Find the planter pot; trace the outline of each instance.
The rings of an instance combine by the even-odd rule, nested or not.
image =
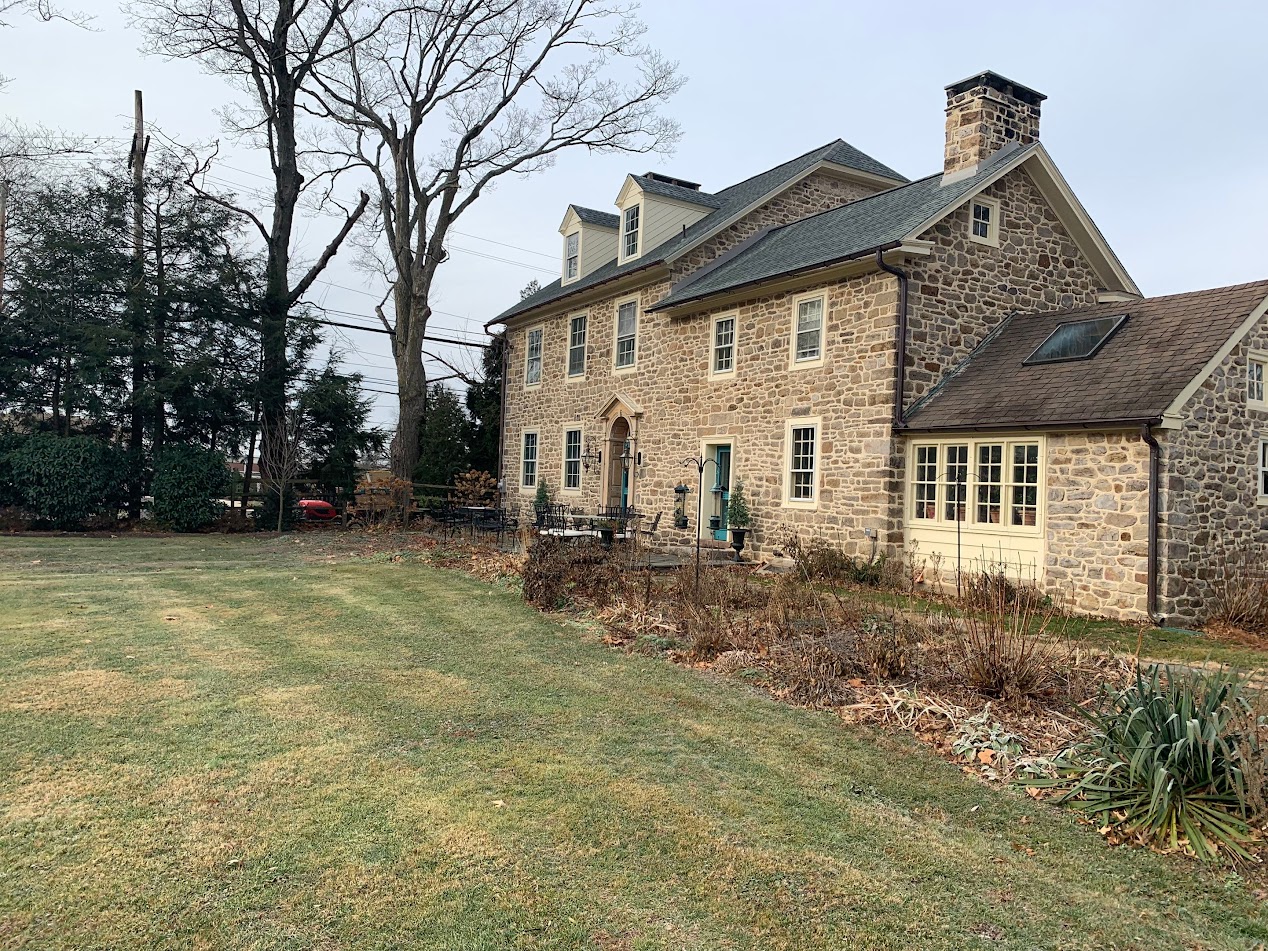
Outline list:
[[[710,531],[717,531],[721,529],[721,517],[717,515],[709,517],[708,523]]]
[[[745,547],[746,537],[750,529],[746,528],[730,528],[731,540],[731,547],[736,553],[736,560],[740,560],[740,554]]]
[[[614,529],[610,528],[599,528],[600,543],[605,548],[611,548],[614,541]]]

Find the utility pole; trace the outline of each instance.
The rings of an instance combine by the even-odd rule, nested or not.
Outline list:
[[[146,337],[144,248],[145,226],[144,169],[149,140],[145,132],[142,92],[137,89],[134,94],[134,131],[128,165],[132,173],[133,253],[133,270],[131,312],[132,347],[131,408],[129,447],[131,474],[129,481],[128,514],[131,519],[140,519],[141,512],[145,413],[143,395],[146,385]]]

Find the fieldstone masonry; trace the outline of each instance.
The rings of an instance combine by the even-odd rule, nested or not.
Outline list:
[[[1024,145],[1039,140],[1040,105],[1046,96],[992,73],[984,73],[947,87],[945,167],[944,174],[951,175],[973,169],[984,159],[1012,141]]]

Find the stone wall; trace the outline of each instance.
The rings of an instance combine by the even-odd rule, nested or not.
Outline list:
[[[1082,432],[1047,436],[1047,501],[1045,535],[1046,543],[1043,588],[1057,597],[1065,597],[1077,611],[1130,620],[1143,620],[1147,611],[1149,449],[1138,434]]]
[[[1162,446],[1163,490],[1160,500],[1160,613],[1179,623],[1199,623],[1207,618],[1211,608],[1210,587],[1217,574],[1219,549],[1245,545],[1268,545],[1268,508],[1258,502],[1258,458],[1260,438],[1268,438],[1268,412],[1249,407],[1247,397],[1248,358],[1251,350],[1268,351],[1268,323],[1263,321],[1227,356],[1184,407],[1182,427],[1157,433]]]
[[[610,421],[597,416],[615,395],[640,410],[633,450],[642,453],[644,464],[633,473],[632,504],[650,514],[663,513],[659,533],[662,544],[689,543],[694,539],[697,472],[682,465],[712,440],[733,442],[732,477],[744,482],[754,516],[753,545],[758,554],[770,551],[791,531],[812,530],[855,551],[867,552],[872,544],[864,530],[875,529],[883,541],[894,524],[902,494],[894,478],[894,447],[889,425],[893,364],[892,334],[897,302],[896,281],[889,275],[875,274],[819,286],[826,292],[825,366],[815,369],[788,369],[794,295],[788,293],[758,297],[718,312],[737,316],[736,372],[730,377],[710,379],[708,366],[713,313],[673,320],[660,314],[640,315],[637,369],[632,374],[614,371],[612,350],[616,296],[591,306],[587,378],[569,382],[565,376],[567,314],[545,321],[544,383],[537,388],[523,388],[524,327],[509,332],[511,374],[508,383],[505,477],[522,516],[529,514],[533,490],[518,491],[521,431],[535,428],[539,434],[539,472],[546,475],[558,500],[587,510],[600,503],[603,474],[595,468],[583,475],[581,493],[559,494],[564,429],[578,426],[596,442],[604,438]],[[817,506],[812,510],[783,505],[786,425],[788,420],[808,416],[820,419]],[[672,528],[673,487],[681,481],[690,485],[691,531]],[[667,288],[662,284],[644,288],[639,297],[643,308],[660,298]]]
[[[999,247],[972,241],[967,203],[920,237],[934,243],[931,255],[924,259],[914,259],[910,268],[909,334],[906,381],[906,407],[932,389],[948,369],[956,365],[1009,313],[1065,309],[1097,303],[1098,278],[1025,171],[1014,170],[982,193],[1000,202]]]
[[[1038,140],[1041,98],[1029,90],[1022,90],[1000,77],[992,75],[989,80],[966,87],[948,87],[948,101],[946,112],[945,173],[949,174],[973,167],[1010,142],[1028,144]]]

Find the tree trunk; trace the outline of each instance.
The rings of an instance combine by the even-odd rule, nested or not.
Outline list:
[[[166,401],[162,394],[161,382],[166,373],[167,359],[165,333],[165,281],[164,252],[161,211],[162,203],[156,201],[155,214],[155,287],[153,321],[153,343],[154,347],[153,374],[155,389],[153,400],[152,438],[154,455],[157,459],[165,440],[166,412]]]
[[[144,193],[144,174],[145,138],[141,90],[135,92],[135,123],[132,163],[133,182],[132,209],[133,272],[131,314],[131,379],[129,448],[128,517],[133,520],[140,519],[143,490],[145,409],[147,324],[145,308],[144,239],[145,220]]]

